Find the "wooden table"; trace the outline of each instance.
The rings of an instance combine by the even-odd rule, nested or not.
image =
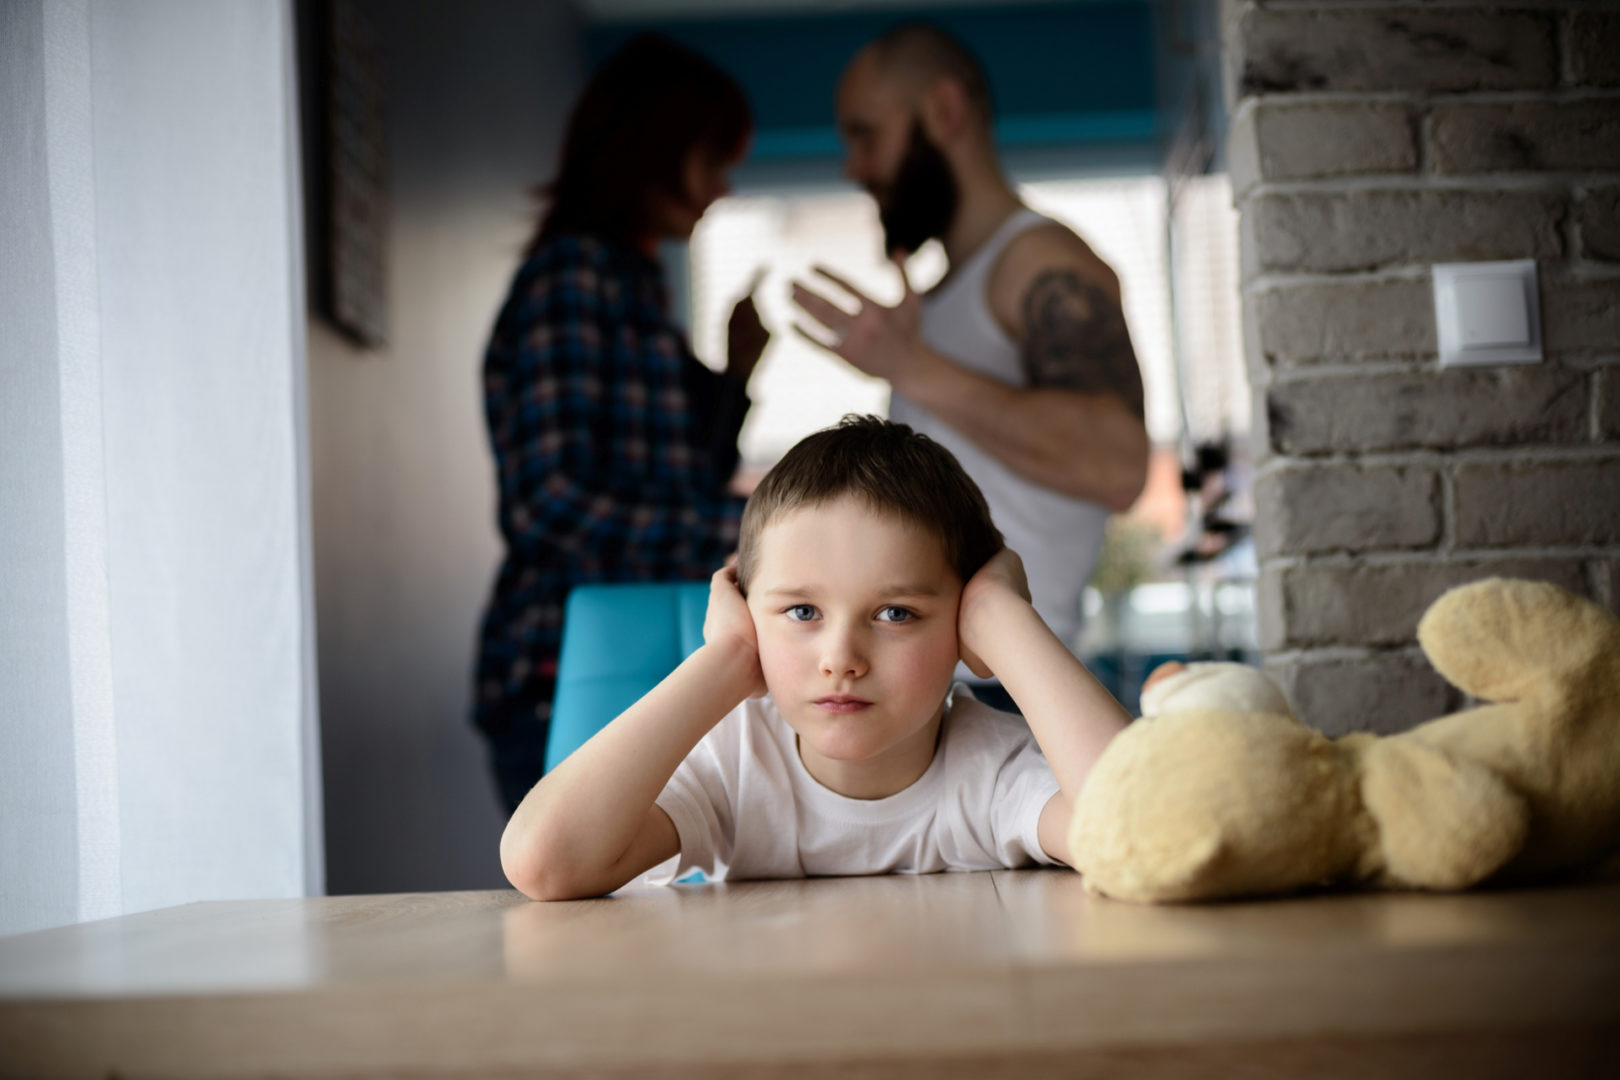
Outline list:
[[[1088,896],[1069,872],[1034,871],[679,887],[548,906],[498,892],[204,903],[0,940],[0,1074],[31,1077],[598,1076],[708,1077],[1245,1076],[1620,1076],[1620,883],[1461,895],[1341,895],[1213,906],[1139,907]]]

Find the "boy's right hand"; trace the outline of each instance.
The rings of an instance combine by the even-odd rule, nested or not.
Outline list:
[[[1030,594],[1021,558],[1009,548],[1004,547],[978,570],[963,588],[958,615],[958,628],[960,657],[973,673],[983,679],[996,675],[980,655],[980,643],[992,640],[998,632],[994,625],[993,606],[1008,599],[1028,605]]]
[[[703,630],[705,645],[733,653],[746,659],[751,671],[747,693],[747,697],[760,697],[767,692],[759,661],[757,638],[753,619],[740,590],[733,556],[711,579],[711,587]]]

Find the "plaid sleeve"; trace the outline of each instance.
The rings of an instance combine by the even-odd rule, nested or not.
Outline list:
[[[688,576],[714,568],[735,545],[742,500],[727,494],[683,383],[684,364],[697,364],[678,333],[648,304],[638,275],[608,261],[588,243],[575,242],[556,251],[513,294],[485,365],[486,406],[497,460],[503,533],[513,549],[538,553],[544,549],[650,576]]]

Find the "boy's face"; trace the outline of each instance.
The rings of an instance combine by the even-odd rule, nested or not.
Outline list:
[[[852,497],[794,510],[773,520],[760,532],[757,564],[749,584],[748,605],[756,627],[762,671],[774,702],[799,736],[800,753],[810,771],[826,784],[829,775],[849,778],[868,797],[894,779],[896,792],[917,778],[931,760],[940,717],[958,657],[957,612],[962,585],[937,538],[894,517],[880,515]]]

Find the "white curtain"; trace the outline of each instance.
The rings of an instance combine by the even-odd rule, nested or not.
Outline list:
[[[322,891],[304,393],[304,324],[291,17],[286,2],[7,0],[0,8],[0,934],[200,900],[301,895]]]

